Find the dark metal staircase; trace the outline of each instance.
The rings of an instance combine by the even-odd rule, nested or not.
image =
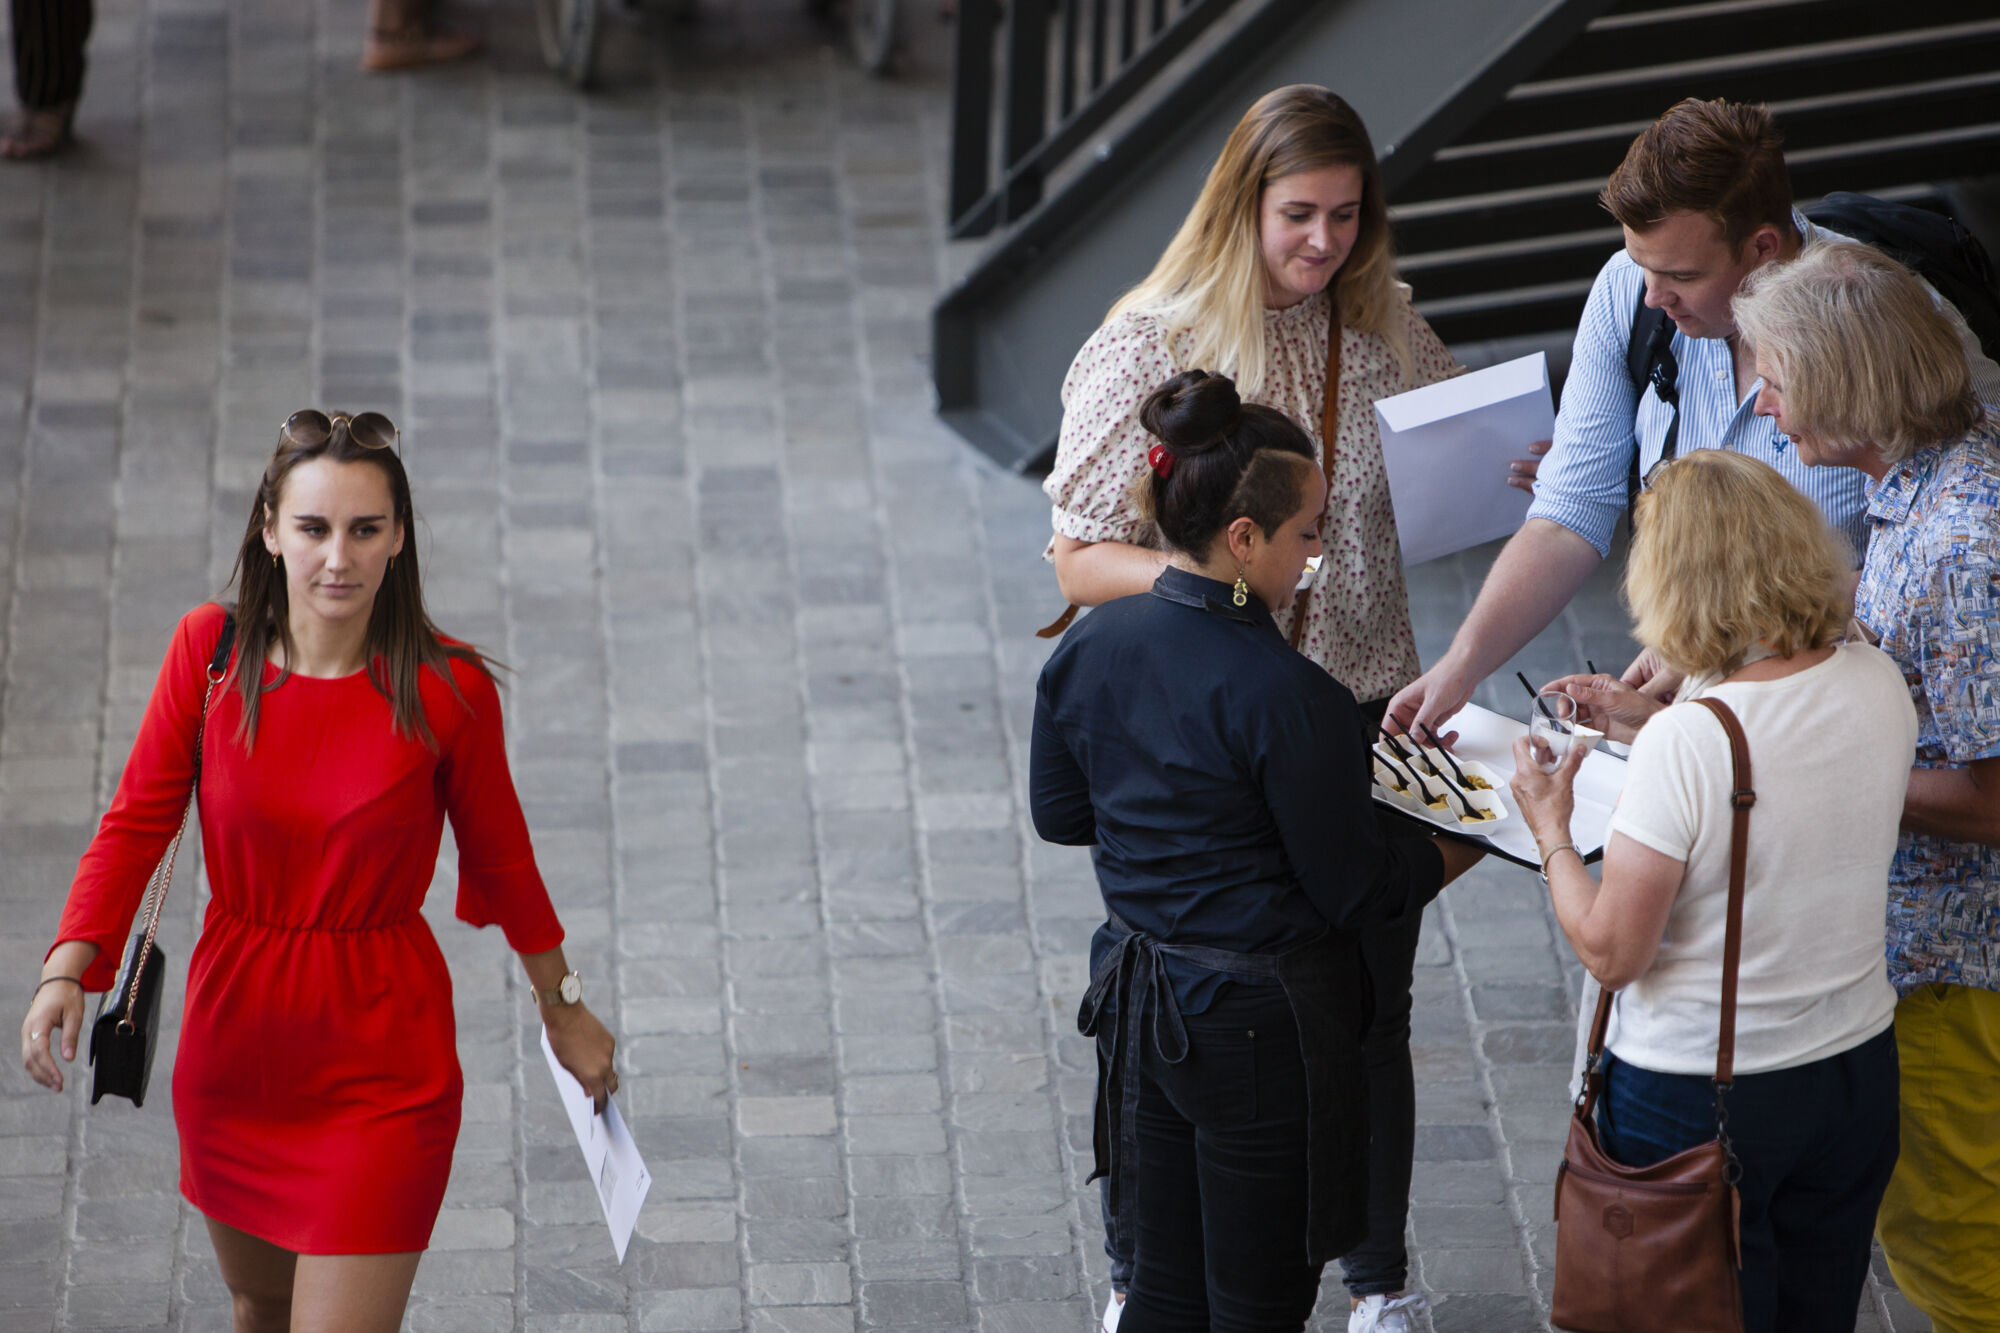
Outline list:
[[[990,0],[963,0],[956,129],[979,136],[954,149],[955,235],[1000,234],[936,308],[934,354],[940,413],[974,443],[1009,467],[1033,468],[1048,457],[1061,416],[1057,393],[1069,360],[1118,293],[1142,277],[1185,211],[1229,128],[1256,94],[1285,82],[1319,81],[1343,93],[1369,121],[1382,160],[1403,267],[1421,309],[1448,343],[1464,347],[1504,340],[1565,344],[1592,278],[1620,237],[1595,195],[1635,134],[1681,96],[1765,101],[1778,116],[1800,199],[1848,188],[1946,205],[1955,181],[2000,175],[2000,2],[1991,0],[1468,0],[1277,0],[1120,6],[1113,18],[1134,20],[1129,56],[1097,84],[1067,75],[1110,0],[1012,0],[998,26]],[[967,114],[982,80],[996,116]],[[1040,71],[1014,82],[1013,66]]]

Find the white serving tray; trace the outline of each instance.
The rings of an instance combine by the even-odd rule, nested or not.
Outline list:
[[[1512,862],[1539,869],[1538,848],[1506,785],[1515,772],[1513,741],[1527,732],[1526,723],[1470,703],[1441,730],[1459,732],[1451,753],[1463,764],[1469,759],[1482,767],[1482,775],[1493,781],[1501,815],[1497,820],[1476,827],[1413,805],[1378,785],[1372,793],[1379,803],[1410,817],[1420,819],[1452,835],[1483,843]],[[1600,745],[1587,756],[1577,774],[1570,838],[1587,862],[1599,859],[1609,835],[1608,826],[1625,778],[1627,762],[1605,753]]]

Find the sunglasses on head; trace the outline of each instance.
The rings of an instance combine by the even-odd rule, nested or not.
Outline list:
[[[303,409],[292,414],[283,425],[283,433],[298,445],[309,448],[318,447],[331,439],[336,429],[344,427],[353,443],[364,449],[386,449],[394,446],[400,458],[400,433],[392,421],[384,414],[372,411],[353,416],[342,414],[329,415],[316,409]]]

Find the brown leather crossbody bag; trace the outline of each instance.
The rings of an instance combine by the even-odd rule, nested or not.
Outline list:
[[[1739,1202],[1735,1182],[1741,1173],[1728,1136],[1725,1097],[1732,1083],[1736,1008],[1749,811],[1755,800],[1747,741],[1735,714],[1717,699],[1701,698],[1729,735],[1733,769],[1730,875],[1716,1072],[1716,1138],[1647,1167],[1630,1167],[1616,1161],[1600,1145],[1592,1115],[1604,1079],[1600,1067],[1614,992],[1601,994],[1589,1037],[1584,1090],[1574,1109],[1555,1191],[1555,1215],[1559,1225],[1550,1323],[1571,1333],[1742,1333]]]

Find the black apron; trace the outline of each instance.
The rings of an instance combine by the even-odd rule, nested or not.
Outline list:
[[[1146,1042],[1165,1063],[1178,1064],[1188,1054],[1188,1036],[1162,955],[1236,977],[1272,979],[1283,989],[1295,1019],[1307,1083],[1308,1215],[1302,1260],[1315,1268],[1352,1249],[1366,1234],[1369,1129],[1363,1039],[1371,1016],[1372,990],[1356,937],[1330,929],[1314,940],[1280,954],[1246,954],[1202,946],[1174,944],[1132,929],[1113,912],[1108,923],[1117,940],[1093,976],[1078,1015],[1079,1032],[1097,1039],[1098,1081],[1094,1121],[1095,1166],[1090,1180],[1109,1176],[1109,1215],[1115,1243],[1131,1254],[1136,1240],[1133,1215],[1138,1152],[1135,1112],[1140,1086],[1140,1043]]]

